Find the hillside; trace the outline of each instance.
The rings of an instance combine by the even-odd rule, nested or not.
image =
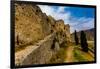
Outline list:
[[[83,31],[86,33],[87,40],[91,41],[94,40],[94,28],[86,30]],[[74,33],[71,34],[71,39],[74,40]],[[80,32],[81,31],[77,32],[77,35],[79,39],[80,37]]]
[[[94,36],[95,36],[94,32],[94,28],[91,29],[87,30],[85,30],[85,31],[87,35],[87,39],[90,40],[94,40]]]

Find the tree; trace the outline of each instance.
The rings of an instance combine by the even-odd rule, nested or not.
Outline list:
[[[75,43],[77,46],[79,44],[79,40],[77,36],[76,29],[74,34],[76,35],[74,35]]]
[[[83,51],[88,52],[88,45],[86,35],[84,31],[81,31],[80,42],[81,42],[81,46]]]

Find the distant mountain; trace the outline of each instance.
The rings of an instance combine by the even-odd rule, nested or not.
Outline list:
[[[85,30],[86,35],[88,40],[94,40],[94,28],[87,30]]]
[[[95,37],[94,32],[94,28],[86,30],[83,31],[86,33],[87,40],[91,40],[90,41],[94,40],[94,35]],[[74,33],[72,33],[71,36],[72,42],[74,39]],[[80,32],[82,31],[77,32],[78,39],[79,37],[80,39]]]

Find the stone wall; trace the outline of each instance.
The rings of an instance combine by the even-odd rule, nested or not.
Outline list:
[[[65,41],[69,39],[70,33],[70,27],[68,24],[67,26],[65,25],[63,20],[62,19],[60,20],[56,20],[51,16],[47,16],[45,12],[44,14],[39,7],[39,6],[32,4],[25,4],[21,3],[23,4],[16,3],[15,6],[15,47],[16,45],[15,49],[17,49],[18,48],[22,50],[20,50],[16,51],[15,54],[15,64],[18,65],[26,65],[43,64],[47,64],[53,55],[57,54],[56,53],[60,48],[60,46],[59,45],[63,43]],[[24,49],[22,49],[21,48],[23,45]]]
[[[55,35],[54,33],[52,34],[48,36],[43,40],[40,41],[40,42],[33,46],[29,47],[25,49],[24,49],[23,53],[21,52],[17,52],[15,55],[15,64],[18,65],[28,65],[41,64],[47,64],[51,58],[57,51],[58,48],[60,47],[56,47],[60,45],[56,45],[58,44],[55,42],[56,43],[54,46],[53,44],[54,42],[55,37],[54,39]],[[53,47],[52,49],[52,44],[53,46]],[[24,53],[26,54],[23,54]]]

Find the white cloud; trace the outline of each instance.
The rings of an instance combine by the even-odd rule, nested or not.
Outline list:
[[[94,18],[88,18],[82,17],[78,19],[76,19],[75,23],[73,20],[73,23],[70,23],[71,27],[71,32],[74,32],[74,30],[81,31],[79,30],[84,30],[94,28]]]
[[[45,5],[47,6],[43,5],[38,5],[41,9],[42,11],[48,15],[50,15],[56,19],[56,20],[63,19],[64,21],[69,19],[70,13],[71,12],[65,12],[64,8],[65,10],[65,7],[60,7],[56,9],[55,10],[54,6],[49,6]],[[66,23],[66,22],[65,21],[65,23]]]
[[[60,6],[55,8],[55,6],[39,5],[37,5],[41,8],[42,12],[43,12],[47,14],[47,15],[51,15],[53,17],[57,20],[59,19],[63,19],[65,24],[70,24],[71,28],[70,26],[71,33],[75,31],[73,30],[81,31],[79,30],[84,30],[94,28],[94,18],[93,18],[79,17],[81,18],[72,17],[71,12],[67,11],[65,11],[66,8],[70,8],[68,7],[60,7]]]

